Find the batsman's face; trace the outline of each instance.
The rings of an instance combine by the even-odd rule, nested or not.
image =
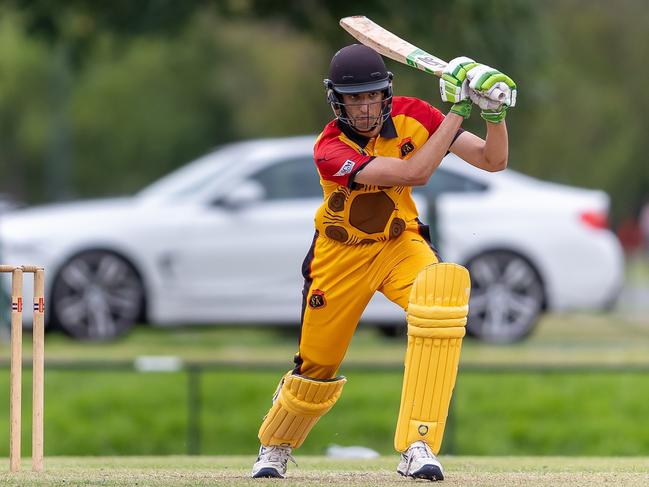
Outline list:
[[[352,125],[355,130],[367,136],[372,137],[378,134],[381,128],[381,118],[383,103],[383,93],[379,91],[373,91],[356,94],[344,94],[342,95],[348,117],[353,121]]]

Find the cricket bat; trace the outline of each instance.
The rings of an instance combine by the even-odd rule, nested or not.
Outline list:
[[[382,55],[398,62],[414,67],[431,74],[441,77],[443,70],[446,66],[446,62],[430,54],[402,39],[364,16],[359,15],[342,18],[340,22],[341,27],[363,44],[373,49]]]
[[[440,77],[448,63],[402,39],[364,16],[359,15],[342,18],[340,22],[341,27],[363,44],[373,49],[383,56]],[[507,95],[504,91],[496,94],[497,98],[503,100]]]

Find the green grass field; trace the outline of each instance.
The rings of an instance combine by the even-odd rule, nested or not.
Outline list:
[[[366,460],[339,460],[309,456],[296,458],[300,467],[291,464],[287,478],[282,480],[250,479],[249,474],[252,457],[225,456],[213,457],[171,457],[60,457],[47,459],[46,471],[39,474],[28,472],[13,473],[0,472],[0,485],[26,487],[39,486],[122,486],[126,485],[149,486],[248,486],[263,487],[272,486],[293,487],[309,486],[320,487],[379,485],[383,487],[417,485],[427,485],[426,481],[416,481],[401,477],[395,472],[397,460],[395,456]],[[518,487],[552,486],[557,487],[594,487],[616,485],[628,487],[645,487],[649,481],[649,458],[575,458],[553,457],[449,457],[444,459],[446,477],[443,486]]]
[[[471,372],[460,375],[443,452],[467,455],[642,455],[649,452],[649,423],[636,419],[644,417],[649,378],[646,374],[488,374]],[[46,455],[158,455],[187,453],[189,445],[188,428],[187,382],[184,373],[84,372],[49,372],[45,416]],[[268,409],[279,371],[272,372],[206,372],[201,380],[200,407],[197,419],[201,434],[193,440],[197,452],[205,454],[247,454],[256,451],[258,444],[256,436],[261,419]],[[344,394],[333,410],[320,421],[301,450],[303,454],[321,455],[330,444],[368,446],[383,454],[393,452],[392,439],[399,402],[401,374],[394,372],[351,372]],[[25,420],[23,453],[29,452],[29,423]],[[0,438],[8,436],[8,421],[0,423]],[[6,401],[0,403],[0,417],[7,418]],[[8,443],[0,441],[0,455],[7,455]],[[30,412],[26,398],[23,415],[28,419]],[[6,390],[8,382],[1,380],[0,387]]]
[[[47,336],[46,352],[48,363],[46,374],[45,456],[180,455],[193,451],[208,455],[253,455],[257,447],[256,432],[280,374],[290,367],[297,336],[287,331],[204,327],[180,327],[166,330],[141,327],[126,339],[106,344],[77,343],[55,332]],[[523,343],[497,346],[466,339],[449,427],[441,453],[463,455],[494,455],[643,456],[649,454],[649,423],[641,420],[646,414],[646,392],[649,388],[649,374],[638,371],[546,371],[543,367],[562,367],[614,365],[620,367],[649,366],[649,323],[620,317],[614,314],[573,314],[545,317],[536,333]],[[305,455],[322,455],[329,444],[369,446],[382,454],[390,454],[401,383],[401,372],[405,339],[383,340],[375,330],[361,329],[354,339],[341,372],[349,377],[343,396],[332,412],[320,421],[299,453]],[[189,377],[187,371],[144,373],[134,370],[133,361],[141,355],[172,355],[193,363],[217,360],[242,364],[265,363],[266,367],[207,369],[200,373],[196,410],[198,437],[190,437]],[[119,370],[65,370],[53,368],[64,361],[118,362]],[[0,376],[0,419],[8,417],[8,372]],[[25,371],[24,418],[29,418],[29,373]],[[26,419],[23,434],[23,455],[29,454],[29,423]],[[0,420],[0,438],[8,438],[8,423]],[[8,443],[0,441],[0,456],[7,456]],[[369,370],[369,364],[382,364],[385,370]],[[0,353],[8,357],[8,346],[1,344]],[[508,371],[484,371],[494,367],[508,367]]]
[[[204,328],[185,327],[166,330],[142,328],[123,341],[107,344],[79,344],[54,333],[47,337],[48,364],[64,360],[111,360],[130,361],[141,355],[174,355],[188,361],[227,360],[239,363],[269,362],[269,366],[252,370],[222,368],[202,371],[199,380],[197,423],[200,438],[189,439],[188,372],[139,373],[130,365],[118,370],[89,371],[48,369],[46,381],[46,455],[176,455],[194,451],[209,455],[244,454],[257,450],[256,431],[281,373],[290,367],[290,358],[295,348],[295,336],[275,330]],[[649,453],[649,423],[636,420],[645,416],[649,374],[639,372],[606,372],[519,370],[523,366],[577,366],[585,364],[628,366],[649,364],[649,337],[645,324],[624,321],[612,315],[566,315],[545,318],[536,334],[521,344],[498,346],[466,340],[444,452],[465,455],[643,455]],[[321,420],[302,449],[303,454],[320,455],[331,444],[370,446],[383,454],[390,453],[401,384],[401,363],[405,346],[403,339],[384,340],[373,330],[361,330],[353,343],[342,371],[349,379],[342,398],[331,413]],[[0,418],[7,415],[8,375],[0,375]],[[376,371],[353,368],[373,361],[389,366],[389,370]],[[507,366],[508,372],[482,372],[484,367]],[[25,424],[24,452],[29,450],[29,425]],[[6,420],[0,423],[0,438],[8,436]],[[29,394],[25,394],[24,417],[29,418]],[[0,441],[0,455],[6,455],[7,445]],[[29,388],[29,374],[25,372],[25,388]]]

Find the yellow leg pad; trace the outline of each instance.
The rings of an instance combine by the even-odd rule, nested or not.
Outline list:
[[[328,380],[320,380],[312,379],[298,375],[287,374],[284,378],[274,403],[261,425],[258,436],[261,444],[265,446],[278,445],[290,446],[294,448],[301,446],[311,429],[323,415],[331,409],[340,396],[346,377],[339,377]]]
[[[440,449],[451,397],[457,374],[461,345],[467,319],[470,284],[469,272],[463,267],[455,264],[439,263],[427,267],[419,273],[412,287],[407,313],[408,329],[408,338],[401,403],[395,436],[395,449],[404,452],[414,441],[425,441],[436,455]]]

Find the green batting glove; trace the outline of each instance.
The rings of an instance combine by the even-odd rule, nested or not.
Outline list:
[[[478,64],[467,71],[466,77],[469,82],[469,92],[473,91],[485,98],[498,103],[502,103],[510,107],[514,107],[516,103],[517,93],[517,88],[516,84],[510,77],[495,69],[485,65]]]
[[[440,81],[440,93],[442,101],[456,103],[468,98],[468,85],[467,72],[478,64],[475,61],[467,57],[462,56],[451,60],[444,69]]]
[[[465,119],[468,119],[470,116],[472,107],[472,103],[470,99],[466,99],[452,105],[450,112],[457,114],[461,116]]]
[[[486,121],[490,123],[500,123],[505,119],[508,107],[507,105],[503,104],[499,108],[489,109],[483,109],[481,112],[481,117]]]

